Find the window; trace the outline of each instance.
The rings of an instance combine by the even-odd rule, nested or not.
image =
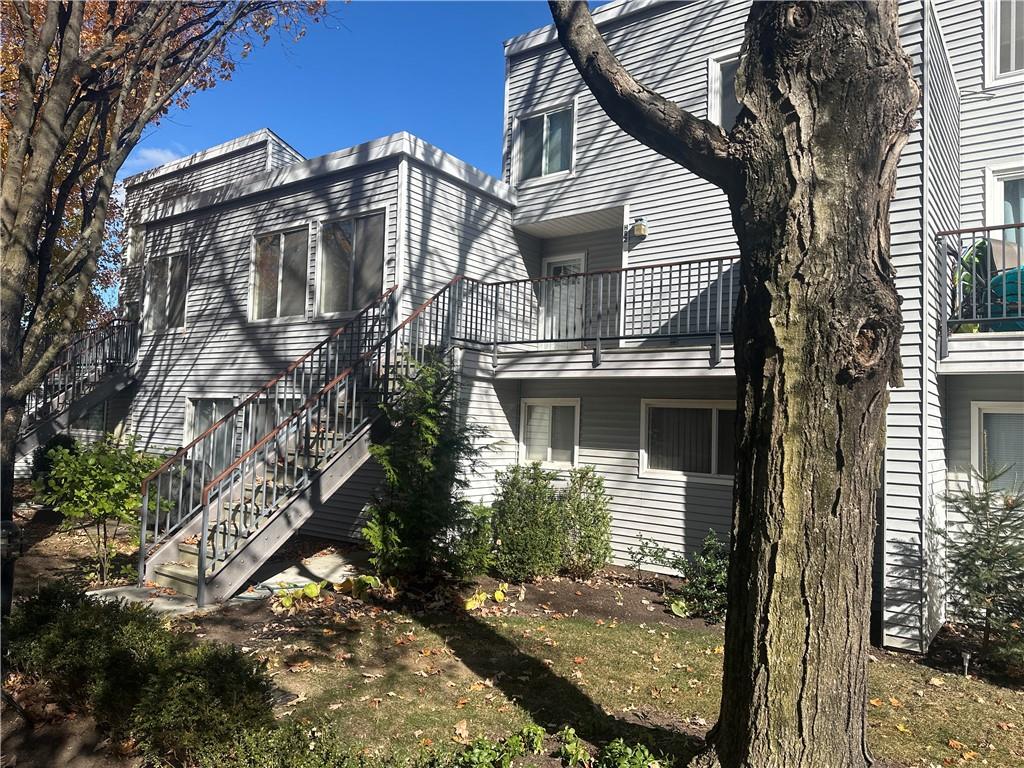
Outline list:
[[[97,434],[102,434],[106,432],[106,402],[102,402],[90,409],[76,420],[72,425],[75,430],[80,430]]]
[[[187,417],[187,432],[184,436],[186,444],[199,437],[234,408],[234,401],[229,398],[190,398],[188,402]],[[205,454],[197,457],[212,473],[217,473],[228,467],[235,458],[235,424],[233,415],[228,426],[217,431],[216,436],[212,441],[208,441],[204,448]],[[207,478],[212,478],[213,474],[207,474]]]
[[[385,214],[377,214],[321,224],[320,232],[319,312],[325,314],[358,310],[373,302],[382,293],[385,238]]]
[[[300,316],[305,314],[307,278],[308,228],[304,228],[256,236],[255,242],[253,294],[251,315],[253,319]]]
[[[672,400],[643,400],[642,405],[641,440],[641,472],[691,474],[724,477],[734,474],[735,436],[734,432],[735,410],[731,403],[713,403]]]
[[[188,261],[186,253],[163,257],[151,258],[146,263],[146,329],[151,332],[182,328],[185,322]]]
[[[566,467],[575,465],[578,441],[579,419],[579,399],[526,399],[521,402],[521,419],[520,432],[521,436],[520,457],[522,461],[529,462],[537,461],[547,465]]]
[[[1008,469],[994,484],[996,488],[1007,489],[1020,486],[1024,481],[1024,402],[972,402],[972,464],[978,471]]]
[[[991,226],[1024,222],[1024,167],[1017,164],[1001,164],[988,167],[986,171],[987,178],[986,193],[986,223]],[[1015,230],[1004,230],[1003,234],[996,236],[1011,242],[1017,242],[1019,232]]]
[[[708,61],[708,120],[719,125],[726,131],[732,130],[741,109],[735,90],[735,81],[739,66],[739,59],[734,51],[727,54],[711,57]]]
[[[572,167],[574,148],[574,107],[569,107],[521,119],[519,126],[519,182],[542,176],[570,171]]]
[[[1015,82],[1024,77],[1024,3],[1020,0],[999,0],[986,2],[987,64],[987,86],[1005,82]]]

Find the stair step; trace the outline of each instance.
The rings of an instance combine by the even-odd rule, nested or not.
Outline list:
[[[155,566],[152,577],[153,582],[163,587],[172,589],[179,593],[193,597],[197,597],[197,571],[195,567],[180,563],[166,563]]]

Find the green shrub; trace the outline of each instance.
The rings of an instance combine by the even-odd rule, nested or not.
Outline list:
[[[538,462],[527,465],[516,465],[496,475],[497,495],[492,508],[495,543],[494,568],[501,578],[518,583],[556,573],[562,562],[563,528],[553,482],[557,474],[542,469]]]
[[[727,583],[729,559],[728,547],[710,529],[703,542],[701,550],[691,560],[682,555],[671,563],[680,571],[684,581],[678,597],[670,603],[672,611],[678,615],[701,617],[709,624],[719,623],[724,620],[727,609]]]
[[[240,730],[266,728],[273,723],[270,701],[270,683],[261,664],[232,646],[203,643],[163,661],[145,685],[132,717],[132,730],[145,754],[154,759],[167,759],[182,764],[212,745],[224,743]]]
[[[493,544],[494,538],[492,520],[492,509],[484,505],[474,505],[469,508],[469,513],[461,528],[455,535],[453,543],[453,557],[451,561],[452,570],[455,576],[466,578],[486,573],[493,563]]]
[[[133,525],[137,519],[141,501],[141,486],[143,479],[159,465],[159,459],[135,452],[132,438],[120,444],[109,436],[76,453],[59,447],[48,453],[53,463],[49,474],[37,482],[43,500],[63,514],[65,527],[83,527],[94,549],[99,582],[107,581],[114,552],[113,544],[120,524]]]
[[[206,743],[197,750],[194,759],[199,768],[346,768],[360,768],[361,764],[350,746],[343,742],[335,729],[323,724],[312,724],[295,721],[283,723],[277,727],[245,729],[235,733],[222,743]]]
[[[216,740],[225,741],[244,729],[266,727],[272,723],[268,679],[261,666],[231,646],[203,643],[195,646],[189,638],[172,633],[147,606],[87,597],[66,583],[56,583],[17,605],[4,629],[5,652],[11,668],[47,681],[62,702],[88,710],[115,739],[133,737],[151,759],[190,763]]]
[[[475,524],[471,504],[460,496],[467,484],[464,472],[478,453],[473,443],[482,430],[462,423],[454,396],[455,378],[442,360],[415,366],[413,374],[394,384],[402,396],[384,407],[385,436],[369,450],[384,470],[385,480],[383,491],[375,497],[368,510],[368,521],[362,532],[372,553],[371,562],[383,578],[431,580],[453,572],[464,573],[471,568],[457,559],[461,550],[450,545],[462,530]]]
[[[670,560],[668,550],[653,540],[641,535],[637,537],[637,544],[627,547],[627,555],[635,573],[636,582],[640,584],[641,572],[644,565],[666,566],[670,565]]]
[[[970,480],[961,483],[945,497],[949,526],[935,530],[945,545],[948,595],[954,615],[980,637],[980,652],[983,658],[1017,668],[1024,668],[1024,488],[999,488],[996,483],[1006,471],[973,472]]]
[[[118,736],[126,735],[130,714],[137,702],[141,688],[161,659],[185,647],[185,642],[164,628],[159,618],[146,606],[121,602],[108,602],[85,596],[65,582],[43,587],[40,593],[17,606],[6,629],[5,647],[12,667],[33,676],[46,679],[57,696],[65,703],[88,708],[100,724],[109,728]]]
[[[567,487],[560,495],[564,531],[563,570],[573,578],[588,578],[607,563],[611,556],[610,514],[608,510],[609,501],[604,489],[604,481],[591,465],[570,470]]]
[[[33,450],[32,457],[31,480],[35,481],[43,479],[49,475],[53,462],[50,452],[57,448],[61,448],[73,454],[78,453],[79,447],[78,442],[71,434],[57,433],[50,438],[42,445],[37,447]]]

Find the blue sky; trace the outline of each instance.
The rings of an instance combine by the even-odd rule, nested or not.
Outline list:
[[[193,97],[187,110],[175,110],[147,133],[121,169],[124,176],[135,173],[267,126],[309,158],[405,129],[496,176],[500,167],[504,69],[503,40],[550,23],[547,2],[372,2],[357,0],[351,3],[331,2],[332,18],[310,27],[307,36],[295,45],[276,38],[241,63],[232,79]]]

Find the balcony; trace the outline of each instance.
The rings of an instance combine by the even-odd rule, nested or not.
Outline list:
[[[485,283],[468,280],[462,282],[455,340],[469,348],[491,353],[491,365],[496,372],[536,353],[547,353],[547,358],[575,362],[578,369],[584,360],[591,369],[601,369],[607,360],[606,353],[651,348],[699,361],[704,370],[720,366],[724,346],[729,345],[740,283],[738,257],[727,257],[613,269],[497,283]]]
[[[959,373],[1024,370],[1024,229],[1024,222],[998,226],[950,230],[938,233],[936,239],[938,257],[946,278],[939,297],[942,324],[939,336],[940,373]]]

